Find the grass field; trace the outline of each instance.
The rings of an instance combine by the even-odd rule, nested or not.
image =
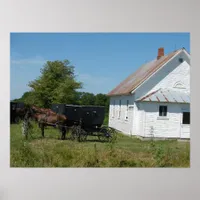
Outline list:
[[[117,141],[110,143],[104,143],[97,141],[95,137],[89,137],[88,141],[80,143],[75,141],[65,140],[63,141],[58,139],[60,135],[57,129],[49,128],[45,129],[45,139],[41,138],[41,133],[37,126],[34,124],[31,135],[28,140],[24,140],[21,131],[21,124],[12,124],[10,128],[10,166],[13,167],[190,167],[190,142],[164,141],[141,141],[138,139],[131,137],[125,136],[119,133],[117,135]]]

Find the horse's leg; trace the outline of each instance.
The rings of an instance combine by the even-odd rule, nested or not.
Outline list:
[[[60,133],[60,140],[62,140],[63,136],[62,131],[62,127],[59,125],[57,126]]]
[[[44,123],[40,124],[41,132],[42,132],[42,136],[44,139],[44,124],[42,124]]]
[[[61,138],[59,139],[64,140],[65,139],[66,133],[65,127],[59,126],[59,130],[61,134]]]
[[[67,132],[68,130],[66,126],[65,128],[65,137],[66,139]]]
[[[66,128],[64,126],[62,129],[62,137],[64,141],[66,137]]]
[[[61,136],[62,134],[61,139],[64,140],[65,138],[65,131],[63,127],[61,127]]]

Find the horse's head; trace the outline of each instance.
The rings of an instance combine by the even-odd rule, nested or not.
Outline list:
[[[37,112],[41,113],[41,109],[38,107],[34,105],[30,107],[32,108],[31,109],[36,113],[39,113]]]
[[[50,109],[48,109],[49,114],[57,114],[54,112]]]
[[[60,121],[66,122],[68,119],[65,115],[61,114],[58,114],[58,117]]]
[[[69,119],[64,115],[63,114],[63,119],[66,121]]]
[[[24,110],[26,114],[26,117],[30,118],[34,117],[34,116],[37,112],[34,108],[33,106],[29,106],[25,107],[25,110]]]

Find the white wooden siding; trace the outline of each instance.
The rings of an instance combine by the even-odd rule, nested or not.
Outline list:
[[[188,111],[189,109],[189,104],[185,105],[180,104],[160,103],[145,103],[147,102],[143,103],[143,107],[145,115],[145,119],[144,124],[145,128],[144,129],[144,136],[147,137],[151,137],[152,131],[154,137],[174,138],[178,138],[183,137],[183,133],[181,137],[182,117],[183,107],[188,107]],[[161,105],[167,105],[167,116],[165,117],[159,117],[159,106]],[[187,130],[185,127],[184,132],[184,138],[186,134],[188,138],[189,132],[189,126],[191,125],[187,125]],[[143,135],[142,131],[139,135]],[[182,126],[186,127],[185,125]]]
[[[183,52],[173,59],[162,68],[149,79],[142,84],[135,92],[136,99],[145,95],[160,88],[167,88],[177,90],[185,91],[189,92],[190,90],[190,65],[188,60],[184,52]],[[184,84],[185,88],[185,89],[174,88],[175,84],[180,82]],[[181,64],[179,61],[179,58],[183,58],[184,60]]]
[[[109,126],[121,131],[126,134],[131,135],[133,131],[133,111],[132,107],[134,102],[134,95],[129,95],[131,96],[120,96],[112,97],[111,96],[110,101]],[[129,100],[129,109],[127,115],[128,113],[128,119],[126,119],[127,105],[127,100]],[[121,99],[121,108],[120,119],[119,116],[119,102]],[[111,115],[112,109],[115,109],[115,113],[114,117],[110,117],[113,115]],[[115,99],[115,105],[114,107],[113,103]]]
[[[186,139],[190,138],[190,125],[182,124],[181,127],[181,138]]]

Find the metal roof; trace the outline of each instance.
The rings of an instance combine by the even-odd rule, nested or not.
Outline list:
[[[174,56],[183,50],[184,49],[179,49],[181,50],[177,50],[167,55],[163,56],[159,59],[158,60],[156,59],[152,61],[141,66],[137,71],[132,74],[111,91],[108,94],[108,96],[122,95],[126,95],[129,94],[140,85],[155,72],[159,69],[168,61]]]
[[[176,91],[177,90],[164,89],[160,89],[155,91],[151,93],[136,100],[138,101],[142,101],[161,102],[180,103],[190,103],[190,94],[186,92]]]

